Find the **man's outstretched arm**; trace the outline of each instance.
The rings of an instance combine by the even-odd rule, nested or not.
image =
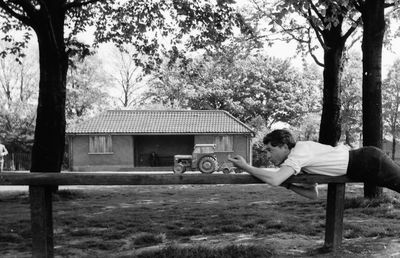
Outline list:
[[[238,155],[233,158],[228,158],[235,166],[240,168],[244,170],[250,174],[258,178],[264,182],[274,186],[282,186],[287,188],[302,196],[312,199],[318,198],[318,190],[316,185],[292,184],[285,184],[284,182],[291,176],[295,173],[294,169],[288,166],[284,166],[278,169],[260,168],[255,167],[248,164],[243,157]]]
[[[260,168],[249,165],[242,156],[238,155],[233,158],[228,158],[235,166],[240,168],[244,170],[250,174],[258,178],[264,182],[274,186],[279,186],[287,179],[295,173],[294,169],[288,166],[284,166],[279,169]]]

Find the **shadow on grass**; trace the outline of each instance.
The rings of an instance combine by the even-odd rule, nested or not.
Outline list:
[[[166,235],[164,234],[154,234],[145,232],[137,235],[134,240],[133,243],[135,246],[147,246],[159,244],[163,243],[166,239]]]
[[[396,196],[382,195],[382,196],[372,199],[365,198],[361,196],[357,197],[350,198],[346,198],[345,203],[345,209],[368,208],[371,208],[382,207],[389,204],[392,205],[396,206],[398,209],[400,206],[400,199]]]
[[[168,258],[172,257],[187,258],[194,258],[192,257],[201,258],[246,258],[253,257],[251,258],[271,257],[275,254],[274,250],[267,247],[254,246],[244,245],[230,245],[223,247],[209,247],[201,246],[189,247],[169,246],[161,249],[157,251],[144,252],[136,256],[138,258]]]
[[[58,190],[57,192],[52,194],[53,201],[62,201],[77,200],[87,198],[89,197],[88,194],[83,192],[84,191],[76,190]]]
[[[322,196],[319,200],[313,201],[300,197],[284,189],[258,185],[253,186],[239,185],[206,186],[146,186],[103,188],[88,190],[59,190],[54,196],[54,241],[57,246],[54,252],[62,257],[121,257],[140,249],[139,257],[263,257],[288,255],[292,256],[319,257],[320,253],[317,249],[322,243],[324,237],[326,188],[321,189]],[[398,237],[400,214],[400,199],[396,196],[375,200],[369,200],[359,197],[347,199],[344,223],[344,242],[353,243],[360,238],[360,249],[353,252],[351,248],[346,246],[353,258],[359,255],[364,238],[376,239],[386,237]],[[0,194],[0,204],[2,209],[7,211],[0,216],[0,256],[19,250],[27,252],[31,250],[30,243],[30,209],[26,204],[27,194]],[[362,194],[360,189],[348,187],[352,190],[348,196],[358,196]],[[22,252],[16,252],[15,258]]]

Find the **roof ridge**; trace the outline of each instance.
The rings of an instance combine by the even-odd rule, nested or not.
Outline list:
[[[137,133],[154,134],[158,133],[181,134],[198,134],[212,134],[225,133],[238,134],[245,133],[254,135],[254,131],[248,126],[236,118],[227,111],[223,110],[108,110],[67,129],[67,133],[73,134],[98,133]]]
[[[108,110],[104,111],[103,111],[96,115],[78,123],[76,123],[71,126],[67,126],[66,130],[71,130],[75,129],[75,128],[80,126],[85,123],[89,123],[94,120],[97,119],[102,116],[106,115],[108,112]]]
[[[231,117],[233,119],[237,122],[241,124],[241,125],[245,127],[249,130],[253,132],[254,135],[255,133],[255,131],[249,126],[241,121],[237,118],[232,115],[232,114],[225,110],[221,110],[225,112],[227,116]]]
[[[113,110],[108,110],[105,112],[228,112],[224,110],[188,110],[184,109],[176,110],[155,109],[133,109],[127,110],[111,109]]]

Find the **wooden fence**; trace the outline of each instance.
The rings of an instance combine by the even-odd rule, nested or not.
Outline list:
[[[9,154],[4,157],[4,170],[7,171],[25,170],[29,171],[31,166],[31,154],[29,153],[24,153],[20,152],[12,153],[10,152]]]
[[[87,173],[76,172],[68,173],[0,173],[0,185],[29,185],[30,204],[31,214],[32,248],[32,257],[54,257],[52,205],[52,186],[59,185],[171,185],[194,184],[258,184],[263,183],[259,179],[247,174],[185,174],[181,175],[167,174],[141,174],[105,172]],[[315,175],[300,175],[291,177],[286,181],[289,183],[311,183],[328,184],[327,202],[326,209],[325,240],[324,246],[326,250],[335,251],[341,246],[342,239],[345,187],[346,182],[355,182],[344,176],[334,177]]]

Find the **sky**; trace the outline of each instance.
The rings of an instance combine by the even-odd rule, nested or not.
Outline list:
[[[301,67],[301,59],[300,55],[296,51],[296,43],[294,42],[288,43],[282,42],[278,42],[270,47],[266,47],[265,51],[268,55],[277,57],[285,59],[286,58],[292,58],[294,66]],[[396,59],[400,58],[400,39],[396,39],[392,41],[392,49],[390,50],[384,47],[383,51],[382,64],[382,75],[384,79],[390,67]],[[90,30],[81,37],[85,41],[89,41],[89,42],[93,40],[93,30]],[[245,6],[249,4],[249,0],[236,0],[238,6]],[[99,53],[102,57],[106,58],[110,51],[107,47],[100,49],[105,53]],[[360,44],[353,47],[354,50],[358,48],[361,53],[361,44]],[[318,54],[319,59],[322,60],[322,50]],[[314,62],[309,56],[307,60],[311,63]]]
[[[282,42],[280,43],[275,43],[272,47],[266,48],[266,51],[269,55],[282,58],[293,58],[293,64],[296,66],[301,67],[301,60],[299,56],[296,52],[296,42],[286,43]],[[396,59],[400,59],[400,39],[398,38],[391,42],[392,44],[391,50],[384,47],[382,51],[382,74],[383,78],[385,78],[389,69]],[[353,49],[356,50],[358,49],[361,54],[361,41],[359,44],[354,46]],[[319,59],[322,60],[323,55],[321,50],[318,55]],[[315,62],[309,56],[306,61]]]
[[[283,58],[293,58],[293,64],[298,67],[301,67],[301,60],[300,56],[296,52],[296,42],[287,43],[283,42],[280,42],[275,44],[271,47],[266,48],[265,51],[271,56]],[[391,50],[388,49],[384,46],[382,53],[382,74],[383,78],[385,78],[389,69],[396,59],[400,59],[400,39],[398,38],[390,42],[392,43]],[[236,4],[238,7],[238,9],[243,8],[250,4],[251,0],[236,0]],[[355,44],[352,49],[361,51],[361,39],[359,44]],[[392,28],[400,27],[400,23],[391,21],[392,23]],[[323,53],[321,49],[317,54],[318,58],[322,61]],[[307,62],[314,62],[310,56],[308,54]]]

